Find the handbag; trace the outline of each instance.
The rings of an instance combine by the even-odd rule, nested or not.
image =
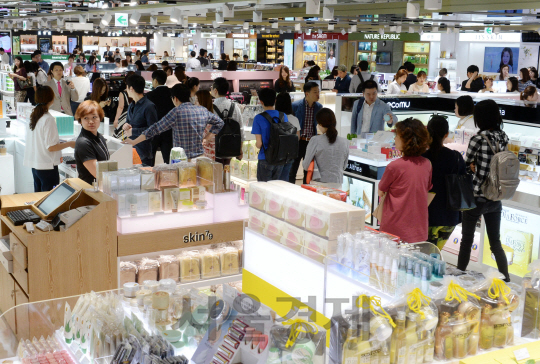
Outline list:
[[[311,180],[312,180],[315,166],[315,162],[316,161],[312,160],[308,168],[306,178],[306,184],[310,184]]]
[[[445,176],[445,181],[447,196],[447,209],[454,211],[464,211],[476,208],[475,200],[473,190],[472,174],[458,174],[459,170],[454,174],[449,174]],[[458,167],[459,165],[459,158],[461,158],[458,152]]]
[[[18,84],[21,89],[22,90],[28,88],[33,87],[32,83],[30,78],[25,79],[27,80],[22,80],[18,78],[17,79]]]
[[[379,223],[381,223],[382,219],[384,202],[387,194],[386,192],[380,199],[378,206],[377,206],[372,215],[374,217],[378,220]]]

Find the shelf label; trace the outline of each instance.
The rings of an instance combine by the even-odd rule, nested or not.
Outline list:
[[[523,349],[515,350],[514,353],[515,357],[518,362],[522,360],[524,360],[530,358],[530,355],[527,348],[521,348]]]
[[[213,234],[208,230],[207,230],[203,233],[193,232],[195,233],[189,232],[188,234],[184,235],[183,239],[184,243],[201,242],[201,241],[212,240],[213,238]]]

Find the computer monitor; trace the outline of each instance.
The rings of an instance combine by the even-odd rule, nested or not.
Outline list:
[[[77,191],[66,183],[62,183],[47,196],[37,207],[45,216],[50,214],[74,194]]]

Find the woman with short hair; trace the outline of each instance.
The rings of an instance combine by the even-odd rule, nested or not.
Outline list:
[[[405,94],[407,92],[407,88],[404,83],[407,78],[408,74],[406,70],[402,69],[396,73],[395,78],[395,79],[388,87],[386,94],[389,95]]]

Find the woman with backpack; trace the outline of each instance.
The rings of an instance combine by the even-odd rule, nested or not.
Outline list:
[[[465,162],[467,169],[473,173],[473,181],[475,201],[477,207],[463,212],[462,223],[462,239],[459,252],[457,268],[465,272],[469,263],[476,225],[480,217],[484,218],[490,248],[495,258],[498,269],[505,277],[505,281],[509,282],[508,262],[500,240],[500,228],[502,208],[502,201],[493,201],[486,198],[483,193],[482,186],[491,172],[490,165],[494,153],[492,148],[502,151],[506,149],[509,139],[507,135],[502,131],[503,121],[497,103],[492,100],[483,100],[476,105],[474,111],[474,124],[480,131],[471,138],[466,155]]]
[[[443,142],[449,134],[449,124],[445,117],[438,115],[434,115],[428,122],[427,129],[431,138],[431,143],[428,151],[421,155],[430,161],[432,166],[432,189],[429,191],[436,194],[428,208],[428,241],[432,243],[442,250],[446,242],[454,230],[456,225],[461,222],[461,215],[459,211],[454,211],[447,208],[446,176],[450,174],[455,174],[462,175],[466,173],[465,163],[460,153],[449,149],[443,146]]]

